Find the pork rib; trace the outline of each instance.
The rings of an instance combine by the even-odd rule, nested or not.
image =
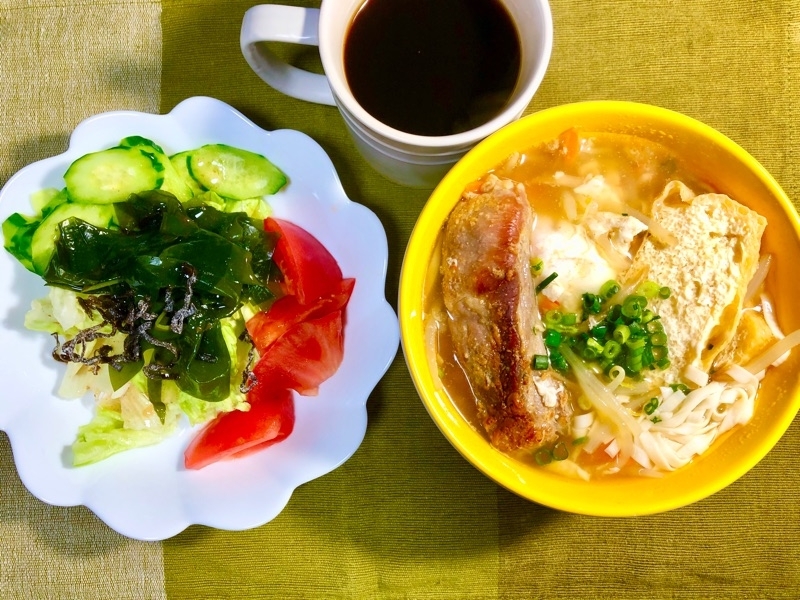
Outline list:
[[[571,412],[568,394],[562,379],[552,371],[534,371],[530,365],[534,354],[545,354],[541,331],[534,331],[538,310],[531,270],[531,238],[536,218],[521,184],[489,175],[478,192],[465,193],[453,210],[445,226],[442,250],[442,282],[444,302],[449,315],[449,328],[457,358],[469,381],[476,399],[479,419],[494,446],[503,451],[527,449],[554,442],[561,433],[566,433]]]

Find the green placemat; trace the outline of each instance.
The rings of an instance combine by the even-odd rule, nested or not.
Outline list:
[[[361,449],[339,469],[298,489],[284,512],[267,525],[245,532],[224,532],[196,526],[161,544],[133,542],[113,533],[83,508],[59,509],[44,506],[25,491],[16,476],[6,438],[0,434],[0,597],[5,598],[591,598],[799,598],[800,586],[800,474],[794,458],[800,445],[800,425],[797,421],[773,451],[744,478],[705,501],[661,515],[628,519],[601,519],[561,513],[529,503],[496,486],[462,459],[438,432],[419,401],[400,354],[368,401],[369,427]],[[386,294],[394,306],[403,251],[427,193],[395,186],[374,173],[358,155],[334,109],[291,100],[270,89],[251,72],[239,53],[238,32],[248,2],[199,0],[130,3],[0,0],[0,181],[28,162],[63,150],[73,125],[92,113],[123,108],[165,113],[187,96],[210,95],[229,103],[265,129],[294,128],[313,136],[328,152],[350,197],[375,211],[386,228],[390,249]],[[800,1],[704,0],[618,1],[552,0],[556,37],[550,69],[529,111],[585,99],[622,99],[653,103],[685,113],[721,130],[760,160],[793,199],[800,198],[799,160]],[[319,68],[313,49],[281,48],[298,65]]]

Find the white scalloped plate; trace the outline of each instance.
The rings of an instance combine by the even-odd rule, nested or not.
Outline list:
[[[99,114],[77,125],[66,153],[28,165],[9,180],[0,193],[0,222],[13,212],[30,213],[30,193],[45,187],[64,187],[62,175],[73,160],[85,153],[113,146],[128,135],[148,136],[171,153],[210,143],[225,143],[264,154],[286,173],[290,183],[270,200],[275,215],[296,223],[316,236],[334,254],[345,276],[358,280],[346,314],[344,361],[335,375],[321,386],[318,397],[296,397],[296,429],[285,441],[245,458],[217,463],[195,472],[183,469],[183,452],[197,428],[183,427],[175,436],[155,446],[123,452],[97,464],[74,469],[65,459],[78,427],[92,417],[93,400],[62,400],[55,396],[64,368],[50,357],[53,341],[47,334],[28,331],[21,325],[32,300],[47,293],[41,279],[26,270],[6,251],[0,251],[0,374],[4,388],[0,403],[0,426],[9,436],[19,476],[29,491],[46,503],[62,506],[85,505],[113,529],[131,538],[154,541],[171,537],[194,523],[235,531],[266,524],[281,512],[296,487],[331,471],[348,459],[361,444],[367,427],[366,401],[400,347],[397,317],[384,297],[388,250],[385,232],[378,218],[368,208],[347,199],[331,161],[320,146],[306,135],[292,130],[264,131],[222,101],[204,97],[186,99],[165,116],[124,111]]]

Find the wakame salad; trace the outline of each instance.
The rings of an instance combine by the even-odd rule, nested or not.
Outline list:
[[[132,135],[114,147],[84,155],[73,162],[64,174],[64,189],[44,189],[33,194],[31,215],[14,213],[3,222],[4,247],[26,268],[41,277],[49,290],[46,296],[34,301],[24,320],[28,329],[50,333],[54,339],[53,359],[68,364],[58,395],[74,399],[92,391],[98,404],[93,419],[78,430],[72,449],[74,466],[93,463],[125,449],[156,443],[173,433],[184,414],[192,425],[208,421],[221,413],[243,408],[252,379],[253,346],[245,329],[246,320],[270,305],[279,293],[282,275],[271,259],[277,235],[264,230],[263,222],[271,213],[265,197],[280,190],[287,182],[285,175],[263,155],[221,144],[212,144],[171,155],[150,139]]]

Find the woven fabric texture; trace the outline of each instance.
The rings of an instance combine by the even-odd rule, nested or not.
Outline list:
[[[369,425],[363,445],[341,468],[298,489],[283,512],[273,522],[247,532],[225,532],[197,526],[161,543],[134,542],[116,534],[84,508],[51,508],[32,497],[18,479],[7,437],[0,433],[0,598],[184,599],[209,598],[340,598],[567,599],[800,598],[800,470],[795,459],[800,445],[799,419],[762,463],[730,487],[692,506],[647,518],[605,519],[565,514],[527,502],[495,485],[471,466],[450,446],[423,410],[400,353],[368,401]],[[399,187],[378,176],[359,156],[334,108],[289,99],[271,89],[252,73],[240,54],[238,38],[242,16],[252,3],[241,0],[71,1],[0,0],[0,184],[26,164],[65,150],[72,127],[86,117],[105,110],[128,109],[165,113],[186,97],[202,95],[223,99],[265,129],[293,128],[313,136],[330,155],[349,197],[372,209],[384,223],[390,248],[386,295],[394,306],[404,248],[428,192]],[[551,0],[556,39],[549,71],[528,112],[564,103],[592,99],[634,100],[677,110],[713,126],[747,149],[768,169],[796,203],[800,191],[800,0],[596,0]],[[295,65],[321,70],[314,48],[281,46],[276,49]],[[319,1],[285,0],[285,4],[318,6]]]

